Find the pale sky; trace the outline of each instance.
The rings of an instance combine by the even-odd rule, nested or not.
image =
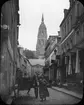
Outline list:
[[[36,50],[36,48],[37,38],[39,25],[41,24],[42,12],[44,16],[44,22],[46,26],[47,30],[47,34],[49,38],[49,35],[57,35],[59,30],[60,30],[59,26],[62,21],[64,17],[64,9],[68,9],[70,4],[69,5],[69,0],[19,0],[19,5],[20,9],[19,14],[20,12],[20,24],[21,24],[19,28],[19,43],[21,46],[30,50]]]

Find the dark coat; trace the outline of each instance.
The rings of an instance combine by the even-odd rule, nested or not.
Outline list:
[[[38,96],[38,86],[37,82],[37,78],[34,74],[33,81],[33,86],[36,99]]]
[[[39,92],[40,98],[45,97],[49,97],[49,93],[47,88],[46,83],[43,79],[42,81],[39,81]]]
[[[29,89],[33,87],[33,82],[31,78],[29,78],[28,81],[28,87]]]
[[[33,78],[33,86],[35,87],[39,86],[37,84],[37,80],[35,75]]]

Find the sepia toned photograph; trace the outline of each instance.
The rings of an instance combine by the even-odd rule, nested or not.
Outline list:
[[[1,21],[0,26],[1,32],[0,37],[1,35],[0,58],[0,105],[6,104],[7,105],[73,105],[77,104],[82,105],[83,103],[83,90],[84,86],[83,81],[84,59],[84,7],[83,3],[78,0],[6,0],[6,1],[2,3],[1,10]]]

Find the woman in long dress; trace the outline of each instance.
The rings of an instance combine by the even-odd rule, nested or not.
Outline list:
[[[39,80],[39,94],[41,101],[46,100],[46,97],[49,97],[49,93],[47,87],[47,81],[43,78],[45,77],[40,77]]]

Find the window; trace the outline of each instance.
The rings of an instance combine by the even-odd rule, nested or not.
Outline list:
[[[2,24],[3,14],[1,12],[1,26]]]
[[[44,35],[44,30],[42,30],[42,35]]]
[[[78,2],[75,6],[75,16],[78,17],[79,15],[79,4]]]
[[[66,52],[66,45],[64,45],[64,52]]]
[[[70,17],[70,22],[72,27],[72,14]]]
[[[62,26],[62,36],[63,38],[64,31]]]
[[[65,27],[63,27],[63,39],[65,35]]]
[[[63,50],[63,46],[62,49],[62,54],[64,51]]]
[[[69,20],[67,20],[67,34],[69,31]]]
[[[61,36],[63,40],[64,33],[63,26],[62,29]]]
[[[26,63],[26,60],[23,61]]]
[[[67,43],[67,50],[71,49],[70,48],[69,43]]]
[[[65,36],[66,34],[66,23],[65,25]]]
[[[71,38],[70,40],[70,48],[72,48],[73,43]]]
[[[72,45],[73,43],[72,39],[71,38],[70,41]]]
[[[79,30],[77,30],[77,36],[79,36]]]
[[[83,25],[83,36],[84,34],[84,23]]]
[[[44,45],[44,39],[39,40],[41,41],[41,45]]]
[[[69,30],[71,30],[72,24],[72,15],[70,15],[69,20]]]
[[[79,2],[77,5],[77,16],[79,16]]]

